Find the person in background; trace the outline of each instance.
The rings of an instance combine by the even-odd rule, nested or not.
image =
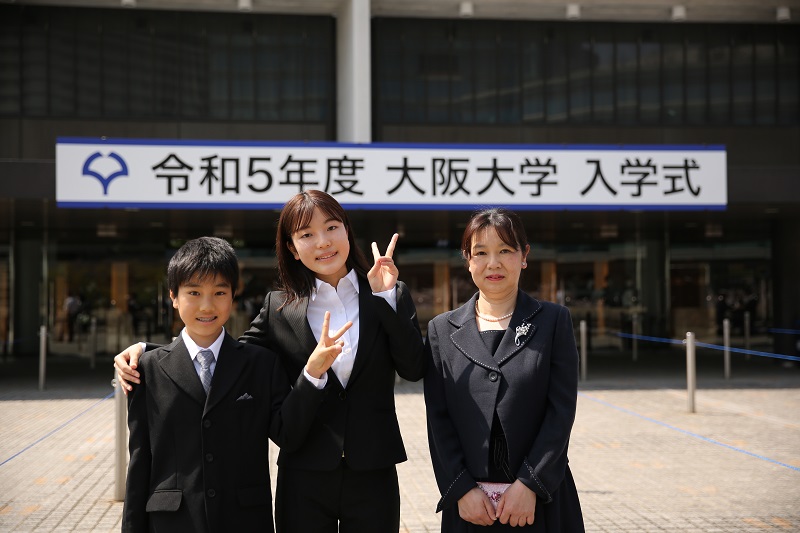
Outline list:
[[[66,338],[67,342],[71,342],[75,335],[77,324],[77,319],[81,310],[82,304],[80,298],[72,292],[70,292],[64,301],[63,308],[65,313],[66,327]]]
[[[584,532],[584,527],[578,495],[568,464],[567,451],[576,409],[578,377],[578,357],[570,312],[562,305],[534,300],[519,288],[520,274],[526,267],[530,247],[520,218],[510,210],[495,208],[478,211],[470,220],[463,235],[462,252],[478,292],[463,306],[435,317],[428,325],[426,349],[430,362],[424,385],[430,452],[435,476],[441,495],[436,512],[443,512],[441,532],[451,533],[510,528],[539,532]]]

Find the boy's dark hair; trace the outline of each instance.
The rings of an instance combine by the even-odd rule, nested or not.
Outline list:
[[[168,289],[177,296],[179,287],[195,278],[202,280],[216,275],[230,283],[234,296],[238,285],[240,272],[237,258],[233,248],[226,240],[215,237],[202,237],[185,242],[172,257],[168,266],[167,273]]]

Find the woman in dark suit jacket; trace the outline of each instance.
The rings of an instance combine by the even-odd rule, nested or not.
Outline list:
[[[516,213],[503,209],[485,209],[472,216],[463,236],[462,251],[479,293],[458,309],[439,315],[429,323],[426,350],[430,360],[424,386],[431,457],[441,497],[436,510],[442,512],[442,533],[481,531],[484,527],[545,532],[584,532],[578,493],[568,466],[567,450],[576,408],[578,359],[569,310],[559,305],[537,301],[519,289],[519,278],[530,249],[522,223]]]
[[[337,360],[317,386],[325,389],[325,396],[304,444],[292,452],[280,451],[275,508],[276,530],[280,533],[333,533],[339,530],[358,533],[399,531],[400,497],[395,464],[406,460],[394,404],[395,375],[414,382],[425,377],[426,361],[414,303],[405,284],[398,280],[398,270],[391,257],[398,237],[394,235],[385,255],[381,255],[373,242],[374,264],[371,268],[356,245],[354,233],[344,209],[331,195],[312,189],[296,195],[286,203],[279,218],[276,245],[281,289],[267,295],[262,309],[240,340],[269,348],[277,353],[292,382],[298,378],[317,343],[323,311],[331,311],[331,331],[344,329],[353,322]],[[121,381],[138,382],[133,369],[140,350],[136,344],[114,358]]]

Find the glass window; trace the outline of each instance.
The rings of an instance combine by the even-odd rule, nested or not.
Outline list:
[[[544,88],[545,82],[543,37],[538,25],[530,31],[522,31],[524,41],[523,46],[522,65],[523,102],[522,119],[527,122],[542,122],[544,118]]]
[[[449,109],[450,93],[450,82],[456,68],[455,56],[452,54],[450,38],[452,31],[449,24],[425,24],[425,52],[421,58],[421,69],[422,81],[425,86],[426,102],[426,115],[428,121],[438,123],[450,121]]]
[[[595,107],[600,111],[603,107],[613,115],[612,103],[613,77],[612,57],[608,54],[613,51],[613,43],[608,47],[609,43],[595,43],[594,51],[588,32],[587,25],[570,25],[568,33],[568,65],[566,70],[568,74],[569,100],[569,120],[576,123],[587,122],[591,120],[592,107],[592,65],[596,62],[596,84],[594,94]],[[602,83],[607,80],[612,83]]]
[[[517,37],[516,26],[511,26],[508,31],[499,31],[497,39],[498,91],[498,120],[502,123],[518,123],[521,117],[520,66],[521,58],[518,38]]]
[[[217,25],[212,25],[208,27],[209,62],[208,66],[209,78],[209,100],[210,116],[219,119],[229,119],[229,84],[228,45],[228,33],[225,28]]]
[[[331,17],[303,21],[309,29],[306,40],[306,69],[303,75],[306,82],[306,121],[324,121],[335,117],[335,104],[334,100],[335,90],[335,47],[330,44],[334,34],[335,20]]]
[[[598,27],[594,33],[594,75],[592,87],[592,93],[594,101],[594,121],[609,123],[614,121],[614,36],[611,28]]]
[[[129,111],[131,116],[138,117],[147,117],[153,115],[153,106],[155,77],[153,39],[154,28],[149,14],[137,14],[133,21],[133,26],[129,35],[129,44],[131,48],[129,63],[130,80],[129,85]]]
[[[709,28],[708,37],[709,99],[709,123],[714,124],[728,124],[730,119],[731,87],[730,64],[731,60],[730,47],[730,39],[727,26],[720,25]]]
[[[304,99],[305,89],[304,85],[305,57],[305,32],[293,24],[291,30],[282,32],[280,67],[279,79],[280,83],[280,101],[279,116],[281,120],[290,121],[301,121],[305,118]]]
[[[332,120],[335,103],[335,74],[334,17],[319,17],[189,12],[20,6],[0,6],[0,115],[21,113],[28,116],[136,118],[170,118],[309,121]]]
[[[278,120],[280,111],[280,97],[281,93],[280,74],[281,61],[280,56],[281,49],[279,36],[265,26],[256,37],[256,98],[258,102],[258,115],[260,120]]]
[[[476,118],[477,122],[484,124],[496,123],[498,119],[498,60],[496,49],[497,34],[495,30],[494,24],[490,25],[483,25],[476,28],[474,46],[473,50],[475,67],[477,74],[475,84],[475,98]]]
[[[684,69],[685,61],[682,28],[667,27],[663,29],[662,49],[663,59],[662,67],[663,77],[663,110],[662,119],[665,124],[681,124],[684,119]]]
[[[207,35],[204,22],[208,19],[196,15],[189,17],[186,24],[187,30],[181,34],[181,58],[179,62],[180,100],[180,113],[183,118],[201,118],[209,116],[209,93],[208,89],[209,83],[206,52],[207,46]]]
[[[420,80],[423,67],[422,62],[424,37],[418,26],[406,25],[404,34],[403,89],[404,104],[403,109],[404,122],[416,123],[423,122],[425,118],[424,105],[425,98],[424,87]]]
[[[659,40],[659,34],[654,26],[645,27],[641,30],[640,39],[639,72],[640,88],[639,121],[643,124],[656,124],[661,122],[661,95],[662,91],[661,74],[661,44]]]
[[[637,122],[638,100],[638,87],[637,83],[638,67],[638,31],[634,25],[621,25],[616,28],[616,49],[615,53],[616,73],[616,112],[617,122],[621,124],[633,124]]]
[[[20,62],[21,28],[19,10],[8,10],[4,17],[0,17],[0,114],[17,114],[21,111],[20,104]]]
[[[761,26],[756,29],[754,42],[755,90],[755,120],[757,124],[776,124],[776,95],[777,91],[776,54],[776,35],[773,27],[767,26]]]
[[[128,87],[129,83],[128,72],[128,60],[129,56],[128,43],[128,18],[125,13],[120,10],[109,10],[103,13],[102,56],[103,88],[103,114],[107,117],[122,117],[128,115]]]
[[[180,81],[178,75],[180,71],[179,66],[183,57],[180,51],[180,26],[176,21],[176,13],[168,13],[155,17],[152,21],[152,35],[151,44],[153,56],[152,100],[149,115],[161,117],[178,117],[179,104],[178,104]]]
[[[564,122],[567,117],[567,47],[563,25],[554,25],[548,27],[546,31],[545,49],[546,67],[546,116],[547,122],[552,123]]]
[[[687,124],[703,124],[707,122],[706,116],[707,106],[707,83],[706,79],[707,67],[707,49],[705,39],[705,26],[688,26],[684,29],[686,48],[686,102]]]
[[[753,38],[752,28],[748,26],[736,26],[733,31],[732,50],[733,105],[733,123],[738,124],[752,124],[754,107],[754,66],[753,61],[754,57]]]
[[[103,109],[102,105],[103,99],[102,87],[104,82],[102,69],[99,67],[102,63],[102,26],[100,17],[95,14],[98,12],[92,12],[96,16],[76,17],[74,21],[75,25],[76,75],[77,89],[76,87],[77,104],[76,115],[82,117],[101,117]]]
[[[230,62],[231,118],[235,120],[245,120],[254,115],[254,45],[252,23],[245,21],[239,21],[230,37]]]
[[[778,106],[779,110],[778,121],[782,124],[797,124],[800,119],[798,100],[800,93],[800,84],[798,80],[798,67],[800,63],[800,38],[796,29],[790,26],[781,26],[778,30],[777,64],[778,80]]]
[[[22,105],[24,114],[34,116],[43,116],[47,114],[47,32],[46,28],[47,20],[44,12],[37,10],[24,12],[22,32],[23,57],[22,62],[23,69],[22,74]]]
[[[464,22],[455,25],[453,36],[453,51],[455,63],[455,71],[451,83],[451,105],[453,122],[468,123],[475,121],[475,69],[472,59],[472,30],[473,24]]]
[[[75,114],[76,92],[74,33],[72,19],[64,16],[59,9],[55,8],[50,13],[48,44],[48,78],[49,114],[56,116],[70,116]]]

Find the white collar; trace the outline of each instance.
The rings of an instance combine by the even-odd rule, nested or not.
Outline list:
[[[186,331],[185,326],[181,332],[181,336],[193,361],[201,349],[210,349],[214,354],[215,359],[218,359],[221,346],[225,336],[225,329],[223,327],[221,332],[217,339],[207,348],[203,348],[196,344]]]
[[[352,269],[339,281],[346,279],[350,282],[354,289],[357,295],[359,292],[359,282],[358,277],[354,269]],[[315,286],[313,292],[312,290],[311,299],[313,302],[316,297],[316,295],[320,288],[324,284],[329,286],[333,288],[331,285],[315,277]]]

